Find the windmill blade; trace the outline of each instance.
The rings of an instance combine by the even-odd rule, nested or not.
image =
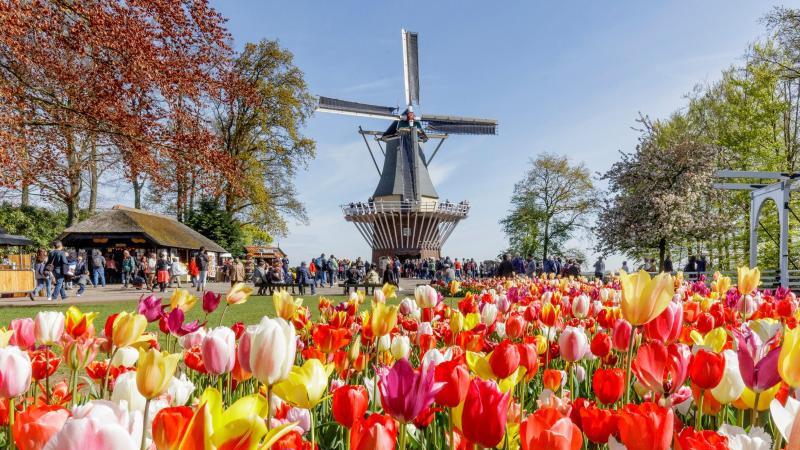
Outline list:
[[[498,123],[495,119],[476,118],[460,117],[456,116],[434,115],[425,114],[420,120],[424,123],[426,128],[433,131],[449,134],[491,135],[497,134],[497,129]]]
[[[419,104],[419,75],[418,52],[418,33],[402,30],[403,55],[404,59],[404,76],[406,105]]]
[[[316,111],[359,116],[393,120],[398,120],[397,108],[393,107],[381,106],[367,104],[342,100],[320,96],[317,104]]]

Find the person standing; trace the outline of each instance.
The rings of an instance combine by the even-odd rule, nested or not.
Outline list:
[[[172,262],[170,268],[171,279],[170,280],[170,284],[174,282],[176,283],[178,288],[181,288],[181,277],[186,275],[187,271],[184,265],[180,261],[178,256],[172,256]]]
[[[605,269],[605,264],[602,256],[599,256],[597,260],[594,265],[594,274],[596,279],[600,279],[602,282]]]
[[[51,291],[52,285],[52,267],[48,264],[46,255],[40,254],[42,255],[37,255],[37,261],[34,267],[36,280],[36,286],[34,290],[34,295],[41,295],[42,290],[44,290],[47,296],[48,301],[52,301],[52,295]]]
[[[67,299],[65,284],[65,272],[68,270],[67,265],[67,259],[61,241],[55,241],[53,246],[54,248],[49,252],[47,262],[52,268],[53,275],[55,279],[55,285],[52,299],[57,301],[60,295],[62,301]]]
[[[78,290],[75,297],[81,297],[89,281],[88,278],[88,268],[82,254],[78,254],[76,263],[76,267],[74,273],[74,278],[78,286]]]
[[[170,280],[170,271],[171,263],[169,259],[166,251],[162,251],[159,258],[156,262],[155,273],[156,271],[156,280],[161,293],[165,292]]]
[[[335,275],[337,271],[338,266],[338,262],[335,258],[332,253],[328,260],[327,265],[327,275],[328,279],[329,287],[333,287],[335,280]]]
[[[253,272],[252,279],[255,286],[258,287],[258,291],[257,295],[264,295],[267,288],[267,270],[265,267],[265,263],[263,260],[259,260],[257,265]]]
[[[627,273],[631,272],[630,271],[628,266],[627,261],[623,261],[622,265],[621,270],[625,271]]]
[[[92,282],[94,287],[97,287],[99,283],[104,287],[106,286],[105,273],[106,261],[102,254],[99,250],[94,250],[93,254],[92,263],[93,268],[92,275]]]
[[[201,292],[205,292],[207,274],[208,272],[208,262],[209,262],[205,247],[201,246],[198,253],[195,257],[195,263],[197,267],[198,271],[198,279],[196,285],[197,291]]]
[[[132,277],[134,276],[136,268],[136,259],[132,256],[128,250],[124,250],[123,254],[122,267],[122,281],[125,288],[127,289],[132,281]]]
[[[510,256],[504,253],[502,262],[498,265],[497,274],[499,277],[508,278],[513,277],[515,272]]]
[[[230,268],[230,282],[232,286],[240,282],[245,282],[245,268],[243,264],[239,258],[235,258]]]

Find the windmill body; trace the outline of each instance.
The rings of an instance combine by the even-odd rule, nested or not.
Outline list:
[[[459,221],[467,217],[470,208],[466,201],[455,203],[440,200],[429,174],[428,167],[449,134],[496,134],[497,124],[495,120],[436,115],[416,115],[413,107],[419,103],[419,84],[417,48],[418,34],[402,30],[406,108],[398,114],[399,108],[373,105],[322,97],[318,101],[317,111],[385,119],[392,122],[385,132],[359,129],[379,176],[379,182],[372,196],[365,202],[353,202],[342,206],[345,219],[354,224],[372,249],[372,258],[375,263],[380,257],[418,258],[440,258],[443,245]],[[380,149],[384,162],[380,168],[370,140]],[[429,157],[424,152],[425,144],[434,144],[435,148]]]

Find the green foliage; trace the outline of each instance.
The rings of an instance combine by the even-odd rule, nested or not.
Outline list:
[[[500,221],[509,239],[512,251],[519,254],[546,257],[550,254],[562,252],[564,244],[580,229],[585,225],[585,220],[592,211],[596,194],[589,170],[583,164],[571,165],[566,157],[545,153],[530,161],[531,166],[523,179],[516,184],[511,201],[512,207],[508,215]]]
[[[66,220],[66,214],[44,208],[29,206],[15,206],[5,201],[0,206],[0,227],[5,228],[8,233],[22,235],[27,237],[35,242],[36,247],[49,248],[51,244],[63,231]]]
[[[244,253],[244,236],[241,224],[220,206],[218,201],[211,199],[205,199],[200,201],[199,206],[186,217],[185,224],[201,234],[217,243],[234,255],[240,255]]]

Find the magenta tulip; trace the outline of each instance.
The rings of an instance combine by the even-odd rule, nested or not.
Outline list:
[[[770,342],[763,343],[759,336],[747,327],[734,332],[738,342],[738,351],[739,369],[745,385],[755,392],[761,392],[773,387],[781,380],[778,370],[778,361],[781,348],[777,347],[770,350]]]
[[[211,291],[206,291],[203,296],[202,301],[202,307],[205,312],[209,314],[215,311],[218,307],[221,301],[221,294],[218,294]]]
[[[151,323],[160,319],[162,312],[162,299],[153,294],[140,297],[138,305],[137,312],[145,316],[148,322]]]
[[[205,368],[211,374],[218,375],[230,372],[234,366],[236,354],[235,341],[235,333],[230,328],[222,326],[210,330],[203,340],[201,347],[201,351]]]
[[[413,421],[419,414],[433,403],[436,394],[445,385],[434,381],[434,365],[424,366],[419,370],[415,370],[406,358],[397,361],[387,373],[380,375],[379,390],[382,404],[385,411],[401,423],[408,423]]]
[[[15,319],[11,321],[9,328],[14,331],[9,342],[10,345],[15,345],[23,350],[28,350],[34,347],[36,342],[35,327],[35,322],[30,318],[23,318],[21,319]]]

